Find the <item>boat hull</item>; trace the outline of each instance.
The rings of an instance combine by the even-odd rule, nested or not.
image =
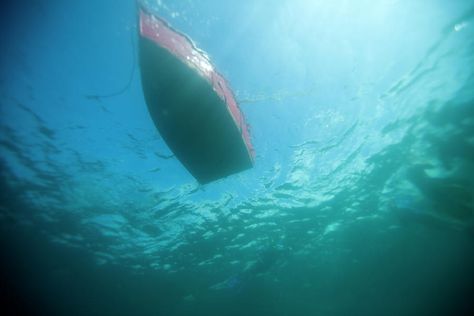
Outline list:
[[[188,38],[172,29],[162,20],[140,9],[140,30],[139,51],[142,86],[149,113],[162,137],[174,154],[199,183],[204,184],[253,167],[253,152],[246,124],[227,82],[216,72],[203,52],[197,49]]]

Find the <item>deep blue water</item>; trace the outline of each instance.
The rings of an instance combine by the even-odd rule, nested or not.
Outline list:
[[[256,154],[255,168],[201,187],[172,155],[152,123],[142,94],[137,57],[136,5],[134,1],[96,1],[23,0],[2,4],[0,28],[0,315],[329,315],[469,315],[474,308],[474,2],[466,0],[385,0],[381,1],[261,0],[145,1],[149,7],[189,37],[209,55],[216,68],[229,80],[249,125]],[[89,97],[119,93],[114,97],[94,98]]]

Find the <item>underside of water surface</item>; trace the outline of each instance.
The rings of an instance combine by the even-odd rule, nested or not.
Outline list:
[[[139,72],[136,2],[132,1],[44,1],[26,0],[3,4],[0,22],[0,292],[0,315],[267,315],[271,316],[332,315],[472,315],[474,284],[474,2],[461,0],[311,1],[307,0],[249,1],[148,0],[140,2],[193,40],[230,84],[248,125],[256,155],[254,168],[205,185],[199,185],[170,150],[154,126],[143,96]]]

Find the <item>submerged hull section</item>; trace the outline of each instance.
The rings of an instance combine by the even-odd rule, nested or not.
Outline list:
[[[238,107],[234,96],[227,83],[214,68],[205,54],[196,48],[188,38],[174,30],[162,20],[140,8],[139,14],[140,26],[140,37],[139,44],[142,84],[145,97],[151,117],[164,140],[179,160],[196,179],[199,183],[204,184],[253,167],[253,152],[246,123]]]

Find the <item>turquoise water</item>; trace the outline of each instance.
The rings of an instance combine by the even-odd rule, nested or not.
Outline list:
[[[253,169],[200,187],[168,149],[147,113],[137,67],[136,9],[134,1],[41,1],[25,0],[3,5],[1,22],[0,88],[0,301],[3,315],[383,315],[469,315],[473,307],[474,275],[474,2],[461,0],[312,1],[308,0],[176,1],[146,1],[147,5],[196,42],[210,56],[217,69],[230,81],[250,128],[257,159]]]

